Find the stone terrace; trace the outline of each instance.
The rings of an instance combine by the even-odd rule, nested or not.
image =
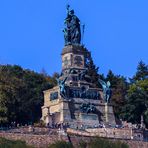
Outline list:
[[[89,133],[87,132],[77,131],[77,134],[75,130],[68,129],[68,136],[67,134],[63,135],[61,134],[59,135],[57,131],[58,131],[57,129],[39,128],[34,128],[36,129],[32,132],[28,131],[28,128],[22,128],[18,129],[14,129],[7,131],[0,131],[0,137],[3,137],[7,139],[14,140],[18,140],[27,141],[25,142],[29,145],[32,145],[38,148],[44,148],[48,147],[48,145],[58,140],[71,141],[76,148],[78,148],[78,143],[82,140],[86,141],[86,142],[90,141],[93,137],[92,135],[90,138],[90,134],[86,135],[85,133]],[[122,141],[123,141],[128,144],[129,144],[130,148],[148,148],[148,142],[136,141],[131,140],[127,139],[126,140],[118,139]],[[111,138],[111,140],[116,140],[115,138]]]

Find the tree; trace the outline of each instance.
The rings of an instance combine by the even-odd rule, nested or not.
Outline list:
[[[95,87],[98,87],[98,80],[99,78],[104,79],[104,76],[100,74],[100,76],[98,73],[99,67],[95,67],[97,66],[95,65],[91,55],[91,52],[89,51],[85,48],[85,52],[87,53],[85,59],[85,63],[86,67],[88,70],[88,75],[89,75],[91,79],[91,83],[93,83]]]
[[[1,109],[4,109],[5,113],[0,116],[3,117],[3,121],[2,119],[1,122],[5,122],[11,120],[13,118],[15,121],[16,119],[15,111],[16,113],[17,111],[17,104],[20,100],[20,96],[18,95],[22,95],[17,92],[22,89],[23,85],[22,80],[20,79],[22,75],[22,68],[18,66],[13,66],[13,69],[10,65],[4,66],[1,65],[0,68],[0,100],[1,104],[0,102]]]
[[[60,74],[56,72],[54,72],[52,76],[49,76],[44,68],[42,68],[41,72],[40,72],[44,77],[51,85],[51,87],[53,87],[57,85],[57,80],[60,76]]]
[[[51,86],[44,76],[41,74],[36,73],[32,71],[23,69],[19,66],[15,65],[14,66],[8,65],[0,65],[0,123],[10,123],[15,121],[21,123],[25,123],[38,121],[40,119],[41,115],[41,107],[43,104],[43,95],[42,91],[51,88]]]
[[[52,76],[52,80],[51,78],[52,82],[52,83],[55,87],[57,84],[57,80],[60,76],[59,73],[55,72]]]
[[[148,127],[148,106],[147,109],[144,113],[144,119],[147,129]]]
[[[147,65],[142,61],[140,61],[137,67],[137,71],[134,77],[133,78],[134,81],[141,80],[143,80],[147,78],[148,80],[148,65]]]
[[[128,87],[128,82],[127,84],[126,78],[123,78],[125,77],[119,75],[115,75],[110,69],[107,75],[106,80],[106,81],[110,81],[111,85],[112,93],[111,101],[113,105],[114,109],[114,111],[116,118],[120,118],[121,110],[122,112],[122,107],[125,103],[125,99]]]
[[[113,70],[109,70],[107,76],[106,77],[106,81],[110,81],[112,89],[113,88],[117,88],[117,85],[120,78],[121,77],[116,75],[111,71]]]
[[[148,65],[144,64],[144,62],[142,61],[140,61],[137,67],[137,71],[136,73],[131,80],[131,82],[130,86],[128,90],[126,102],[124,106],[123,105],[122,113],[122,117],[123,119],[136,124],[140,123],[141,119],[141,116],[144,116],[144,121],[147,127],[148,127],[148,107]]]
[[[123,119],[133,123],[139,124],[141,120],[141,116],[143,115],[144,117],[144,121],[147,127],[148,127],[148,121],[147,117],[148,113],[148,108],[147,110],[148,106],[148,79],[144,79],[146,80],[141,80],[136,82],[136,83],[130,85],[130,88],[129,88],[126,102],[125,106],[123,108],[123,113],[122,115]]]

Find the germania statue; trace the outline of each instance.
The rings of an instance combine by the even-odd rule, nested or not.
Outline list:
[[[71,45],[80,44],[81,40],[81,35],[80,22],[79,18],[74,14],[74,10],[69,10],[69,7],[71,6],[67,5],[67,16],[64,22],[65,26],[64,30],[63,31],[64,33],[65,45]]]

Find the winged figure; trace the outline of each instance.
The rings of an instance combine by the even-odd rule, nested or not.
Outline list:
[[[110,88],[111,84],[108,80],[107,83],[104,81],[100,79],[99,78],[99,83],[100,83],[103,89],[103,94],[104,100],[108,103],[110,101],[111,95],[111,89]]]
[[[69,72],[68,76],[66,77],[62,80],[60,79],[56,79],[59,87],[60,89],[60,93],[63,98],[66,98],[66,88],[65,83],[67,79],[71,73],[73,69],[70,69]]]

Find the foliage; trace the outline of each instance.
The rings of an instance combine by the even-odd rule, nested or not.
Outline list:
[[[118,141],[116,141],[112,142],[111,140],[100,138],[94,138],[89,141],[91,142],[80,141],[78,145],[79,148],[127,148],[130,147],[126,144],[122,142]],[[63,141],[60,141],[56,142],[50,145],[49,148],[73,148],[73,146],[69,143]]]
[[[41,72],[40,72],[51,85],[51,87],[53,87],[57,85],[57,80],[56,79],[60,77],[59,73],[55,72],[54,72],[52,76],[49,76],[44,68],[42,68]]]
[[[88,148],[126,148],[130,147],[126,144],[122,142],[118,141],[116,141],[112,142],[111,140],[100,138],[94,138],[96,139],[92,139],[88,144]]]
[[[50,145],[49,146],[48,148],[73,148],[72,144],[69,143],[64,141],[58,141]]]
[[[41,121],[38,121],[34,123],[34,127],[45,127],[46,126],[45,122],[42,121],[44,120],[39,120]]]
[[[30,146],[27,146],[25,142],[18,140],[16,141],[8,140],[4,138],[0,138],[0,148],[34,148]]]
[[[29,70],[24,69],[19,66],[15,65],[14,66],[8,65],[0,65],[0,124],[5,123],[9,123],[13,122],[25,124],[27,123],[38,122],[41,116],[41,107],[43,104],[43,90],[51,88],[57,84],[56,78],[60,77],[58,73],[54,73],[53,76],[48,76],[44,68],[40,74]],[[92,83],[98,87],[98,80],[99,78],[103,80],[111,82],[112,93],[112,97],[111,99],[114,107],[114,111],[117,118],[121,117],[125,120],[129,121],[133,123],[140,123],[141,115],[145,116],[144,117],[144,122],[148,128],[148,66],[142,61],[140,61],[137,67],[137,70],[134,76],[130,80],[130,82],[127,82],[126,78],[119,75],[115,75],[110,69],[105,79],[103,75],[98,74],[99,68],[95,66],[90,52],[86,48],[86,59],[85,63],[88,70],[88,74],[91,78]]]
[[[148,127],[148,106],[147,109],[144,113],[144,119],[146,120],[144,120],[146,124],[147,129]]]
[[[139,80],[141,80],[148,79],[148,65],[147,65],[142,61],[141,60],[138,64],[137,69],[137,71],[132,80],[134,81]]]
[[[123,115],[122,113],[123,119],[124,119],[133,123],[137,123],[136,124],[140,123],[141,119],[142,114],[143,115],[145,120],[145,123],[148,127],[148,123],[147,119],[148,121],[147,117],[148,113],[147,107],[148,109],[148,79],[144,79],[146,80],[141,80],[136,82],[136,83],[130,85],[130,89],[129,87],[126,103],[126,104],[123,108]]]
[[[55,72],[50,79],[50,81],[48,81],[52,84],[54,85],[52,86],[56,86],[57,84],[57,77],[58,79],[60,77],[59,73]]]
[[[47,79],[43,74],[39,74],[35,72],[29,70],[25,70],[20,67],[21,66],[13,65],[15,66],[7,65],[0,65],[0,123],[9,123],[14,122],[21,123],[25,124],[30,122],[31,123],[39,120],[41,116],[41,107],[43,104],[43,91],[52,87]]]
[[[122,117],[123,119],[133,123],[138,124],[141,122],[141,116],[145,117],[144,118],[144,121],[146,125],[147,128],[148,126],[148,65],[147,65],[142,61],[140,61],[137,67],[137,71],[136,73],[131,80],[131,83],[127,94],[127,98],[126,103],[123,107],[122,112]]]
[[[95,65],[91,55],[91,52],[89,51],[85,48],[85,52],[87,53],[85,57],[85,63],[86,67],[88,70],[88,74],[91,78],[91,82],[97,87],[98,87],[98,78],[102,77],[101,78],[104,76],[103,75],[99,75],[98,73],[99,67],[95,67],[97,66]]]
[[[106,80],[107,82],[108,80],[111,82],[112,94],[112,101],[114,108],[114,110],[116,117],[121,118],[124,120],[137,124],[141,122],[141,118],[142,114],[144,117],[144,121],[147,127],[148,127],[148,83],[148,65],[147,65],[142,61],[140,61],[137,67],[137,70],[134,76],[130,79],[130,83],[128,83],[126,79],[122,76],[113,74],[113,73],[110,69],[107,75]]]
[[[79,147],[80,148],[86,148],[87,147],[87,143],[85,141],[81,140],[78,145]]]
[[[128,88],[128,84],[126,80],[126,78],[123,78],[125,77],[119,75],[115,75],[110,69],[107,75],[106,80],[106,81],[110,81],[112,90],[112,98],[111,96],[112,103],[114,107],[114,112],[117,118],[119,118],[120,114],[121,114],[122,106],[123,106],[125,102],[125,98],[127,93]]]

